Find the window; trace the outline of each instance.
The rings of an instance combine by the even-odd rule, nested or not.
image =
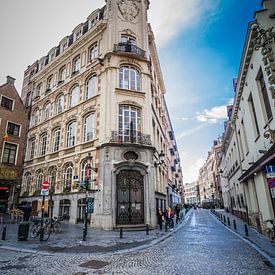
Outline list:
[[[242,135],[244,138],[244,143],[245,153],[248,154],[249,150],[247,137],[244,125],[244,121],[242,119],[241,124]]]
[[[136,38],[132,36],[124,34],[122,34],[121,37],[121,42],[124,43],[129,43],[133,45],[136,45]]]
[[[71,91],[70,96],[70,107],[73,107],[77,105],[79,101],[79,95],[80,91],[79,86],[75,86]]]
[[[67,47],[68,49],[68,40],[67,40],[61,44],[61,52],[63,52]]]
[[[43,177],[43,172],[42,170],[38,170],[36,173],[36,189],[42,189]]]
[[[34,158],[35,146],[35,139],[31,139],[33,140],[30,140],[29,145],[29,159],[33,159]]]
[[[47,120],[50,116],[51,106],[50,102],[49,102],[45,105],[44,110],[44,120]]]
[[[50,62],[55,58],[56,54],[56,50],[54,49],[51,53],[50,51],[49,58],[49,62]]]
[[[33,114],[32,119],[32,126],[36,126],[38,124],[39,120],[39,109],[36,109]]]
[[[84,160],[81,165],[81,180],[84,181],[89,180],[91,184],[93,181],[93,175],[91,167],[91,164],[85,160]]]
[[[70,147],[75,145],[76,133],[76,122],[71,122],[73,123],[68,124],[67,129],[67,147]]]
[[[86,100],[92,97],[96,94],[96,76],[92,76],[88,81],[87,83],[86,90]]]
[[[23,191],[27,193],[28,195],[30,190],[31,184],[31,175],[28,171],[24,176],[24,187]]]
[[[42,83],[39,83],[36,88],[36,97],[40,96],[42,89]]]
[[[49,170],[49,182],[51,191],[53,191],[55,187],[56,183],[57,174],[57,170],[56,167],[51,167]]]
[[[119,106],[119,139],[124,142],[135,142],[141,129],[141,113],[140,109],[137,108],[132,106]]]
[[[84,138],[84,142],[90,141],[90,140],[94,139],[94,128],[95,124],[94,117],[95,116],[94,113],[91,113],[85,117],[84,122],[84,132],[83,134]]]
[[[47,134],[43,134],[40,138],[40,156],[44,156],[46,153],[47,138]]]
[[[250,94],[248,100],[249,107],[251,116],[252,116],[252,120],[254,131],[257,138],[260,135],[258,123],[257,118],[256,112],[253,99],[252,94]]]
[[[57,83],[61,83],[65,81],[66,75],[66,66],[63,66],[59,71],[59,82]]]
[[[140,74],[135,68],[128,66],[121,66],[119,70],[119,88],[123,89],[134,90],[140,91],[141,87],[141,79]]]
[[[269,99],[268,96],[267,90],[263,74],[262,70],[261,69],[259,75],[258,79],[260,90],[261,100],[264,106],[265,112],[265,116],[268,121],[271,119],[272,119],[272,112]]]
[[[69,164],[65,165],[64,174],[64,190],[65,188],[68,192],[69,191],[71,190],[72,182],[73,165],[70,162]]]
[[[25,106],[26,107],[30,107],[31,105],[31,92],[29,92],[26,97]]]
[[[73,61],[73,69],[72,67],[73,74],[79,71],[80,69],[80,55],[76,57]]]
[[[13,108],[13,102],[14,102],[13,100],[6,97],[2,95],[1,100],[1,107],[3,107],[7,109],[12,110]]]
[[[82,28],[78,29],[74,34],[74,41],[75,41],[81,37],[82,33]]]
[[[53,87],[53,75],[52,75],[48,78],[47,83],[47,90],[51,90]]]
[[[60,144],[60,137],[61,131],[60,129],[56,129],[53,134],[53,150],[51,151],[55,152],[59,150]]]
[[[62,94],[58,96],[56,100],[56,108],[55,106],[56,110],[56,114],[58,114],[62,112],[63,112],[64,106],[64,95]]]
[[[238,132],[238,138],[240,146],[240,148],[241,160],[245,159],[244,158],[244,152],[242,140],[240,130]]]
[[[15,165],[16,160],[17,146],[17,145],[5,142],[4,147],[2,159],[2,163],[13,165]]]
[[[19,136],[20,132],[20,125],[14,124],[15,123],[8,122],[7,131],[8,135]]]
[[[97,43],[95,44],[90,48],[89,53],[89,59],[91,62],[95,60],[96,58],[97,60],[98,54],[98,48]]]

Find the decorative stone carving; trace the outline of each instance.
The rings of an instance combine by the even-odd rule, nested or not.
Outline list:
[[[121,14],[124,19],[131,22],[136,18],[139,13],[140,9],[139,11],[138,4],[136,4],[141,2],[141,0],[120,0],[118,3],[118,8]]]
[[[261,53],[263,57],[262,59],[265,67],[264,69],[268,77],[268,81],[270,85],[269,90],[272,94],[272,98],[275,99],[275,59],[274,54],[272,48],[272,43],[274,42],[275,38],[275,32],[273,31],[273,27],[270,28],[266,30],[261,26],[256,23],[252,25],[252,30],[256,36],[254,40],[254,47],[256,51],[260,50],[261,48]],[[266,131],[266,133],[267,139],[268,137],[273,135],[270,133],[272,132],[270,129]]]
[[[270,143],[275,143],[275,130],[272,130],[270,127],[270,125],[268,125],[268,131],[267,129],[264,133],[264,137],[267,139],[270,139]]]

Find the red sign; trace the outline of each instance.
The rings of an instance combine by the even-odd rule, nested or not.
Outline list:
[[[86,179],[89,180],[90,180],[90,169],[86,169]]]
[[[48,181],[44,181],[42,184],[42,189],[48,189],[49,187],[49,182]]]
[[[273,179],[268,179],[268,184],[269,188],[275,188],[275,178],[271,178]]]

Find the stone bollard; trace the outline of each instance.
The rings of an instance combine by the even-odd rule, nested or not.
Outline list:
[[[150,225],[146,224],[146,235],[149,235],[149,226]]]
[[[123,229],[124,228],[120,227],[120,238],[123,238]]]
[[[224,214],[223,218],[225,225],[226,223],[226,218]]]
[[[234,229],[236,230],[237,229],[236,222],[237,221],[233,220]]]
[[[6,231],[7,227],[5,226],[3,226],[2,236],[2,240],[5,240],[6,238]]]
[[[227,219],[228,226],[231,226],[230,222],[230,218],[228,216]]]
[[[247,224],[244,225],[245,229],[245,235],[248,236],[249,236]]]

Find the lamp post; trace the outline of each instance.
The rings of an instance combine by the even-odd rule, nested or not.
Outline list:
[[[89,187],[88,189],[89,182],[91,175],[90,176],[91,168],[92,167],[88,167],[88,169],[86,169],[85,174],[86,177],[85,184],[86,197],[85,202],[85,214],[84,219],[83,236],[83,241],[86,241],[87,234],[88,212],[88,193]],[[87,157],[86,158],[87,164],[90,164],[92,157],[89,153]]]

